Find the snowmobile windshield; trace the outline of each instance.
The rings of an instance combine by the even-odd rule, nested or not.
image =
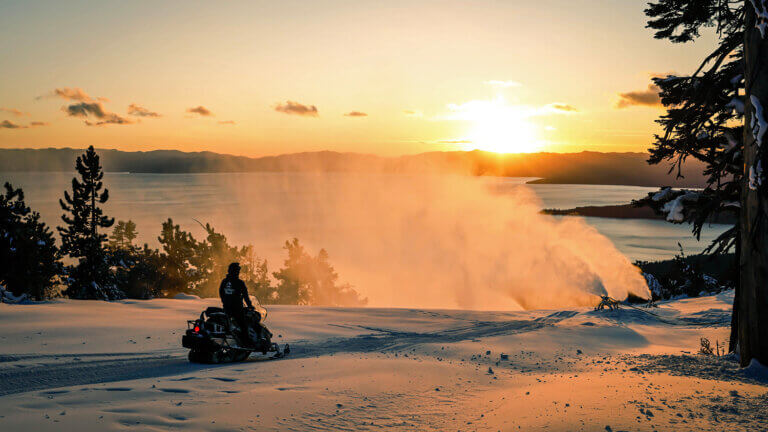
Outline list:
[[[255,296],[251,295],[249,296],[255,311],[259,312],[261,316],[261,322],[265,322],[266,321],[268,312],[267,311],[260,303],[258,299]]]

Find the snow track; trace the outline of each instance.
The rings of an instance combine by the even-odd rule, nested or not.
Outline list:
[[[47,390],[64,387],[187,374],[205,369],[233,367],[238,364],[203,365],[190,363],[186,358],[187,350],[180,349],[169,352],[130,353],[39,354],[7,354],[0,356],[0,396],[33,391]],[[503,335],[515,334],[537,330],[574,316],[578,312],[563,311],[530,320],[456,322],[463,325],[438,331],[421,333],[358,325],[350,326],[370,333],[348,338],[331,338],[319,341],[291,341],[292,352],[289,358],[301,358],[348,353],[382,352],[405,350],[421,344],[445,344]],[[251,362],[268,360],[256,354],[247,361]]]
[[[259,354],[242,363],[210,365],[189,363],[180,342],[185,322],[216,300],[166,300],[106,302],[62,301],[0,307],[0,430],[83,431],[194,430],[216,432],[227,430],[635,430],[695,430],[699,432],[729,430],[766,430],[767,373],[757,367],[748,374],[731,359],[696,355],[702,336],[721,347],[728,336],[732,292],[704,298],[663,302],[649,311],[636,309],[505,312],[367,308],[271,307],[269,325],[278,344],[290,343],[293,353],[282,361],[268,361]]]

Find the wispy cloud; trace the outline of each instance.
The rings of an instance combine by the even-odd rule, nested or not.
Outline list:
[[[137,104],[130,104],[128,107],[128,114],[131,115],[141,117],[145,117],[158,118],[162,116],[159,113],[151,111],[148,109]]]
[[[464,139],[460,139],[458,140],[441,140],[437,141],[437,143],[442,144],[470,144],[474,142],[471,140]]]
[[[367,117],[368,115],[367,113],[358,111],[350,111],[352,112],[345,113],[344,116],[351,117]]]
[[[94,98],[92,97],[82,89],[78,87],[64,87],[62,88],[57,88],[46,94],[36,97],[36,99],[55,98],[59,98],[72,101],[90,102],[95,101],[108,102],[107,98],[100,97]]]
[[[306,105],[293,101],[288,100],[284,103],[279,103],[274,106],[275,111],[280,112],[291,115],[295,115],[311,117],[319,117],[319,111],[315,105]]]
[[[552,103],[544,107],[550,109],[548,110],[558,111],[566,113],[574,113],[579,111],[577,108],[572,105],[564,103]]]
[[[484,84],[489,85],[493,87],[500,88],[505,88],[518,87],[522,86],[522,84],[518,82],[509,80],[488,80],[490,81],[485,81]]]
[[[35,121],[30,122],[29,125],[24,125],[15,123],[8,120],[3,120],[5,121],[0,122],[0,129],[24,129],[45,126],[49,124],[45,122]]]
[[[5,129],[17,129],[26,128],[26,126],[20,125],[12,122],[8,120],[3,120],[5,121],[0,122],[0,128]]]
[[[419,110],[413,110],[407,109],[409,110],[403,110],[403,112],[406,116],[411,117],[421,117],[423,116],[423,112]]]
[[[29,113],[24,112],[20,110],[14,108],[10,108],[0,107],[0,112],[2,112],[10,114],[16,117],[29,116]]]
[[[204,117],[209,117],[213,116],[213,113],[208,109],[201,105],[200,106],[189,108],[185,111],[188,113],[195,114],[197,114]]]
[[[227,120],[223,121],[219,121],[218,124],[227,125],[235,125],[236,123],[235,121],[231,120]]]
[[[95,101],[93,102],[82,102],[64,107],[63,110],[69,117],[77,117],[86,119],[85,124],[89,126],[98,126],[110,124],[131,124],[134,122],[118,115],[118,114],[107,111],[101,102]],[[92,122],[87,119],[90,117],[95,117],[98,121]]]
[[[618,100],[614,106],[618,109],[622,109],[634,106],[663,107],[659,94],[661,90],[656,84],[651,83],[643,90],[626,92],[618,94]],[[676,74],[672,73],[662,74],[654,73],[650,74],[651,78],[656,78]]]

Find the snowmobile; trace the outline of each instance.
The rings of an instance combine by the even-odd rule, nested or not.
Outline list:
[[[237,322],[226,314],[223,308],[215,307],[209,307],[203,311],[198,319],[188,321],[188,328],[182,339],[183,347],[190,349],[188,356],[189,361],[195,363],[207,363],[211,364],[244,361],[254,352],[259,352],[266,356],[269,353],[275,353],[270,358],[280,358],[291,352],[288,343],[282,348],[276,343],[272,342],[272,334],[263,323],[266,319],[267,312],[256,300],[254,308],[245,308],[245,315],[246,321],[249,325],[247,330],[248,340],[244,340],[244,334],[238,326]]]

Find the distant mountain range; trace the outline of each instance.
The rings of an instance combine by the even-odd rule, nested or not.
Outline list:
[[[699,187],[704,185],[703,165],[696,161],[688,161],[682,172],[684,178],[676,179],[674,174],[668,174],[669,164],[651,166],[646,163],[647,155],[643,153],[602,153],[598,152],[562,153],[500,154],[479,151],[434,152],[396,157],[383,157],[365,154],[325,151],[300,153],[254,158],[206,152],[184,152],[173,150],[162,150],[143,152],[128,152],[110,149],[98,149],[105,170],[112,172],[151,173],[269,172],[374,172],[397,173],[445,173],[482,176],[538,177],[535,183],[581,184],[604,184],[650,186]],[[48,149],[0,149],[0,172],[17,171],[73,171],[75,158],[84,150],[67,148]]]

